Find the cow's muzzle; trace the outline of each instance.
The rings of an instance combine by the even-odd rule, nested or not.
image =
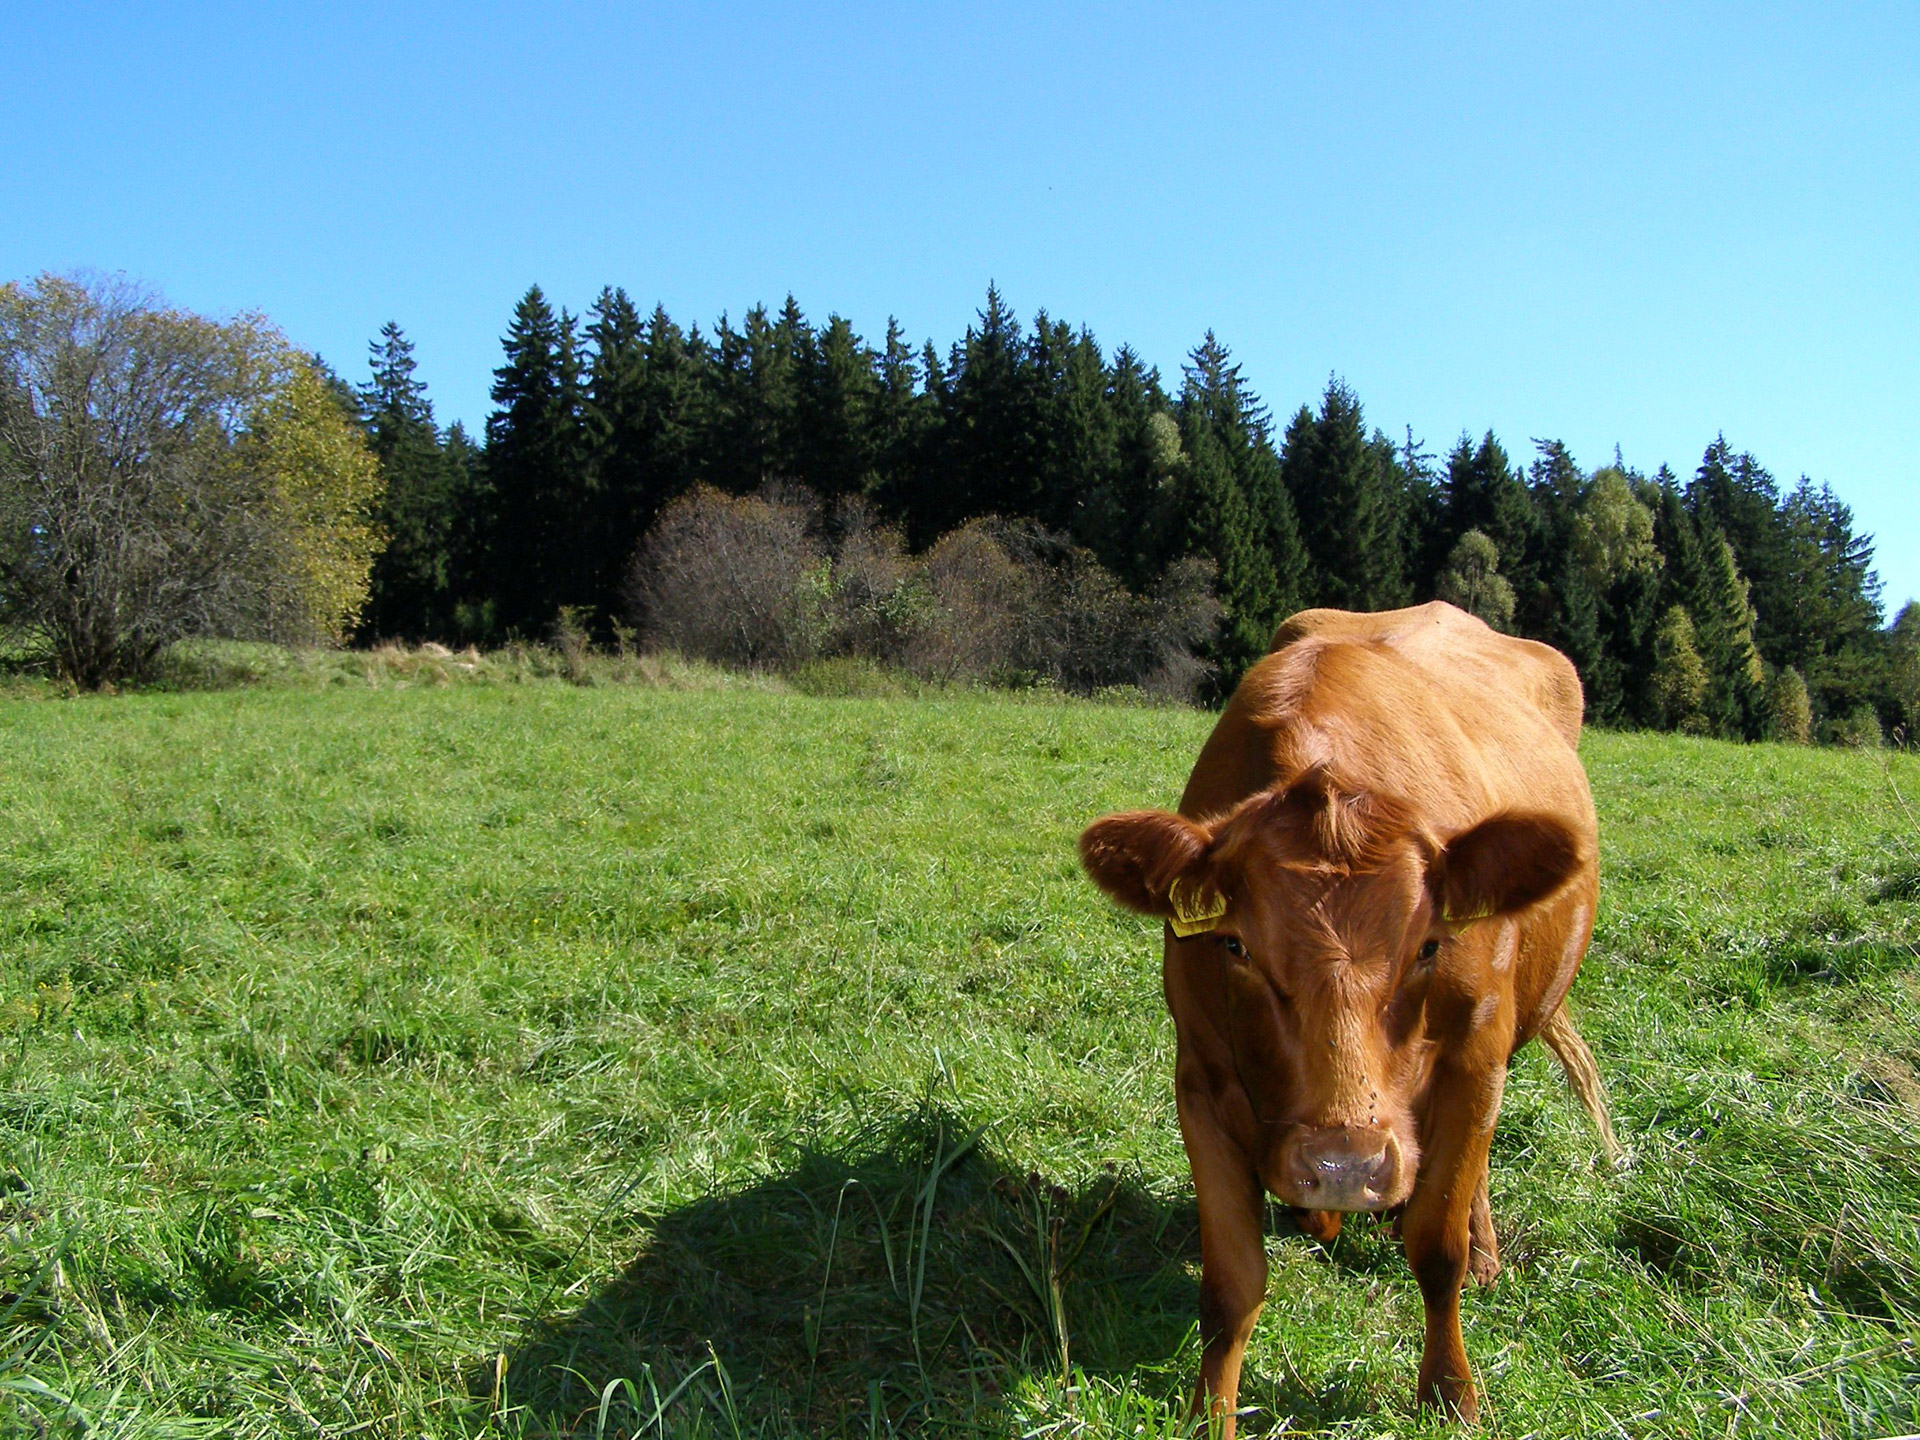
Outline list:
[[[1404,1200],[1402,1147],[1391,1129],[1353,1126],[1329,1127],[1297,1126],[1283,1143],[1273,1187],[1276,1197],[1303,1209],[1335,1211],[1379,1211]]]

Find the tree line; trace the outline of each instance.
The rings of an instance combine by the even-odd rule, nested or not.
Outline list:
[[[1883,624],[1870,540],[1827,485],[1779,483],[1755,458],[1717,437],[1688,475],[1581,464],[1552,439],[1516,459],[1489,431],[1440,455],[1369,425],[1357,395],[1338,379],[1280,423],[1222,342],[1208,332],[1171,383],[1134,353],[1041,312],[1023,326],[995,288],[959,341],[910,347],[896,322],[872,345],[839,316],[812,323],[793,300],[700,330],[610,288],[579,318],[530,289],[511,316],[484,435],[439,426],[398,324],[372,343],[369,378],[350,385],[255,316],[208,322],[112,278],[48,276],[0,287],[0,660],[40,659],[87,686],[148,672],[173,639],[195,634],[470,642],[631,633],[753,666],[853,654],[924,672],[1096,688],[1117,684],[1215,699],[1228,691],[1288,613],[1315,604],[1374,610],[1438,597],[1567,652],[1582,672],[1592,721],[1726,736],[1864,740],[1920,721],[1920,609]]]
[[[1716,437],[1690,475],[1579,465],[1561,442],[1537,439],[1523,461],[1490,433],[1462,436],[1444,457],[1369,425],[1358,397],[1340,380],[1277,423],[1223,343],[1209,331],[1171,384],[1126,345],[1107,353],[1089,330],[1040,313],[1023,326],[994,287],[961,340],[910,347],[896,321],[871,345],[837,314],[813,324],[793,300],[700,330],[609,288],[578,318],[531,288],[508,324],[484,439],[436,426],[404,333],[390,324],[372,346],[372,373],[355,398],[387,482],[380,522],[393,538],[376,562],[360,636],[477,641],[543,633],[563,609],[607,628],[631,614],[635,551],[668,504],[702,486],[729,497],[797,489],[817,499],[830,564],[836,517],[852,502],[923,554],[943,536],[982,518],[1025,522],[1142,597],[1182,565],[1203,564],[1217,606],[1197,647],[1214,696],[1228,691],[1286,614],[1311,605],[1373,610],[1446,597],[1502,628],[1558,646],[1579,666],[1593,722],[1739,737],[1842,738],[1915,723],[1920,616],[1911,605],[1884,629],[1870,541],[1828,485],[1781,483],[1754,458]]]

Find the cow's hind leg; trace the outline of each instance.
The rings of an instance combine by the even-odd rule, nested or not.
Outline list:
[[[1469,1277],[1480,1286],[1492,1286],[1502,1269],[1498,1240],[1490,1210],[1489,1193],[1489,1176],[1483,1168],[1472,1202],[1469,1220]]]

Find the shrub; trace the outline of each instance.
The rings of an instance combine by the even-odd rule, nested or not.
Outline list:
[[[921,559],[913,579],[921,591],[904,644],[905,664],[917,674],[938,680],[1015,678],[1024,667],[1025,633],[1037,601],[1031,568],[1018,562],[1003,542],[1001,522],[976,519],[940,537]]]
[[[1769,738],[1786,743],[1807,745],[1811,738],[1812,721],[1811,704],[1807,687],[1800,673],[1792,667],[1786,667],[1775,674],[1768,686],[1766,696]]]
[[[651,643],[683,654],[748,669],[787,668],[818,654],[830,631],[828,557],[812,531],[818,516],[804,501],[782,493],[735,498],[703,485],[669,503],[645,538],[632,565],[627,593],[637,626]]]
[[[1211,635],[1219,619],[1211,564],[1194,558],[1175,563],[1147,595],[1134,595],[1086,552],[1029,523],[977,518],[942,536],[919,558],[908,555],[901,532],[878,522],[862,501],[847,502],[827,517],[804,491],[735,499],[702,487],[668,506],[635,557],[628,592],[648,641],[723,664],[787,671],[805,691],[872,694],[875,671],[821,662],[857,659],[867,666],[895,666],[925,680],[1052,686],[1085,694],[1124,686],[1162,698],[1190,698],[1209,672],[1193,651]]]
[[[1829,722],[1827,729],[1829,742],[1839,746],[1860,749],[1877,749],[1884,745],[1885,739],[1880,720],[1872,706],[1863,704],[1856,707],[1845,715]]]

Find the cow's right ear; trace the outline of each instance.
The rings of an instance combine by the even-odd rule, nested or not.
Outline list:
[[[1119,904],[1142,913],[1168,918],[1175,913],[1169,893],[1175,881],[1201,861],[1210,839],[1208,832],[1183,816],[1163,811],[1132,811],[1105,817],[1091,824],[1079,838],[1080,861],[1095,884]]]

